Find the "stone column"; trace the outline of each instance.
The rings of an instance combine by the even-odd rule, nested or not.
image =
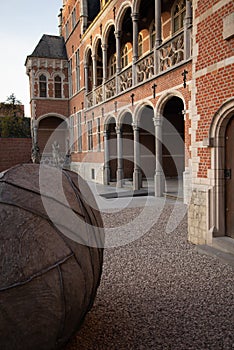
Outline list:
[[[161,0],[155,0],[155,28],[156,32],[155,47],[155,53],[154,51],[155,59],[155,73],[158,74],[159,72],[159,67],[160,65],[158,52],[157,48],[161,45],[162,41],[162,32],[161,13]]]
[[[138,49],[138,37],[139,31],[138,27],[139,15],[138,13],[134,13],[132,14],[133,30],[133,61],[132,70],[133,82],[133,86],[136,85],[136,64],[135,64],[138,59],[138,54],[139,56]]]
[[[134,133],[134,163],[133,182],[133,190],[138,190],[141,188],[142,184],[142,179],[140,165],[140,152],[139,133],[139,128],[137,124],[133,123],[132,125]]]
[[[86,63],[84,66],[84,71],[85,75],[84,73],[85,77],[85,88],[87,94],[89,89],[88,78],[88,66]]]
[[[97,59],[95,54],[93,55],[92,55],[93,71],[93,88],[94,90],[97,86]]]
[[[192,15],[192,7],[191,0],[186,0],[186,12],[184,22],[184,57],[185,59],[189,59],[191,55],[191,33]]]
[[[158,47],[162,42],[162,31],[161,14],[161,0],[155,0],[155,20],[156,38],[156,47]]]
[[[117,187],[123,187],[123,148],[122,135],[122,131],[120,126],[116,126],[117,142]]]
[[[106,82],[107,78],[107,68],[108,64],[107,59],[107,51],[108,45],[104,44],[102,46],[102,50],[103,66],[103,82]]]
[[[115,32],[116,42],[116,70],[118,74],[121,70],[121,44],[120,40],[121,36],[121,31],[117,31]]]
[[[135,63],[137,61],[138,57],[138,32],[139,32],[138,28],[139,14],[137,13],[132,13],[131,18],[132,16],[133,28],[133,63]]]
[[[110,167],[109,160],[110,162],[109,149],[108,141],[109,139],[109,133],[106,131],[104,131],[104,185],[108,185],[110,180]]]
[[[155,196],[158,197],[162,197],[163,195],[164,190],[165,186],[165,182],[164,175],[162,167],[162,120],[163,122],[162,116],[158,115],[154,118],[153,118],[155,129],[155,150],[156,164],[154,180],[155,192]]]

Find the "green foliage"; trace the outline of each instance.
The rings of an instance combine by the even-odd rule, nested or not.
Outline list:
[[[13,92],[7,99],[6,102],[0,103],[0,115],[3,117],[0,117],[0,137],[9,138],[31,138],[30,125],[30,119],[24,117],[23,107],[20,101],[16,97]]]
[[[0,137],[9,138],[27,138],[31,137],[30,128],[30,119],[28,118],[13,116],[5,116],[7,117],[0,118]]]

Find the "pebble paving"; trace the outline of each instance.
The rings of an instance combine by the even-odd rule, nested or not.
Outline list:
[[[214,257],[200,254],[196,251],[195,246],[187,242],[187,218],[185,214],[179,221],[178,226],[170,232],[166,229],[168,220],[174,208],[174,204],[168,200],[158,215],[157,219],[143,235],[136,233],[141,233],[147,225],[143,222],[135,222],[134,218],[139,217],[142,209],[137,207],[129,208],[115,212],[103,211],[103,219],[106,228],[114,227],[117,235],[122,232],[123,225],[130,223],[131,229],[139,238],[123,246],[105,249],[102,279],[93,308],[87,315],[82,327],[65,350],[174,350],[234,350],[234,268]],[[184,211],[185,206],[177,203],[177,211]]]

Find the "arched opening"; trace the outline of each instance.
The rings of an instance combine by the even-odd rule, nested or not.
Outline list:
[[[115,30],[114,26],[111,26],[111,29],[110,27],[108,37],[107,44],[107,60],[108,64],[107,75],[108,79],[114,76],[116,72],[116,41],[114,32]]]
[[[98,42],[96,53],[97,75],[97,86],[100,86],[102,84],[103,80],[103,65],[102,54],[101,39],[99,39]]]
[[[152,106],[144,106],[141,111],[139,117],[139,131],[140,153],[140,165],[142,177],[143,182],[145,179],[148,183],[153,183],[154,176],[155,172],[155,129],[153,121],[154,116],[154,112]],[[144,182],[143,185],[144,187]]]
[[[133,180],[134,162],[134,145],[133,138],[134,140],[132,125],[132,117],[131,113],[127,112],[122,119],[121,128],[122,133],[123,153],[123,178],[124,182]]]
[[[87,1],[88,9],[88,26],[89,26],[98,14],[100,11],[100,0],[89,0]]]
[[[155,21],[155,1],[153,0],[142,0],[139,7],[139,14],[140,14],[138,30],[140,34],[140,32],[146,33],[142,38],[142,53],[145,53],[150,49],[151,45],[153,49],[155,42],[155,26],[153,26],[153,25]],[[150,37],[150,35],[152,31],[152,37]],[[154,43],[150,42],[154,40]],[[154,28],[154,32],[153,34],[153,30]],[[139,57],[141,56],[139,53]]]
[[[93,87],[93,71],[92,56],[91,49],[90,49],[87,54],[87,66],[88,82],[88,92],[92,91]]]
[[[104,165],[108,168],[109,178],[106,183],[112,182],[116,182],[117,162],[117,142],[116,127],[116,123],[115,118],[111,117],[106,125],[106,131],[108,139],[108,143],[107,143],[109,159],[108,164]]]
[[[122,22],[121,35],[121,54],[122,68],[123,68],[129,63],[132,61],[132,53],[133,33],[133,27],[131,15],[131,9],[130,7],[126,9]]]
[[[54,116],[49,116],[39,121],[38,128],[38,145],[39,145],[42,162],[50,164],[53,164],[53,153],[54,149],[57,152],[62,164],[67,151],[67,140],[68,136],[67,123],[62,119],[58,117]]]
[[[175,185],[178,189],[179,182],[182,182],[183,174],[185,167],[185,156],[184,133],[184,117],[183,113],[184,109],[184,105],[182,100],[179,97],[173,96],[166,103],[163,110],[163,135],[162,139],[163,143],[162,148],[162,163],[164,175],[167,179],[175,179]]]

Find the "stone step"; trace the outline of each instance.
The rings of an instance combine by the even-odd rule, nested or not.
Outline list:
[[[229,237],[225,236],[226,237],[219,237],[213,238],[211,246],[213,246],[212,247],[227,253],[232,254],[234,255],[234,239],[233,239]]]
[[[204,254],[210,256],[218,258],[221,262],[228,264],[234,268],[234,255],[215,248],[211,246],[207,245],[199,245],[195,247],[196,251],[200,254]]]

